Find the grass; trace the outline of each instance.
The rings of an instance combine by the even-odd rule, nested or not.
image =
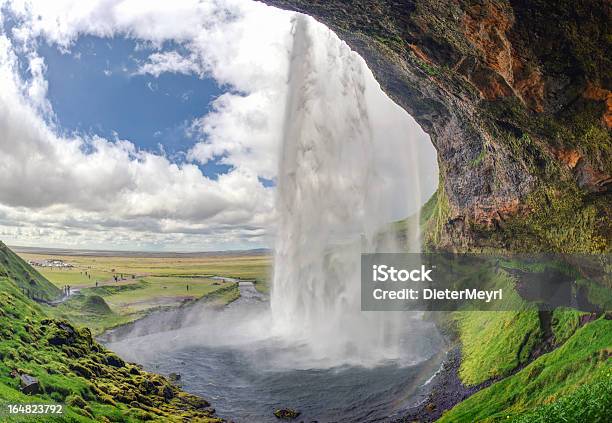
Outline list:
[[[271,259],[266,255],[228,255],[187,257],[144,257],[40,254],[22,253],[21,257],[26,260],[60,259],[75,266],[69,269],[39,268],[41,278],[48,277],[56,285],[61,287],[67,284],[80,289],[79,294],[49,311],[57,318],[65,319],[90,328],[95,335],[109,329],[138,319],[153,311],[165,308],[181,306],[205,297],[221,305],[235,300],[239,295],[236,283],[210,278],[216,276],[253,281],[259,291],[267,293]],[[113,275],[124,276],[118,282],[114,282]],[[92,277],[86,276],[85,271]],[[32,269],[32,273],[39,273]]]
[[[51,300],[59,296],[62,291],[51,284],[35,269],[23,260],[1,242],[0,243],[0,277],[6,277],[11,279],[20,290],[27,296],[39,298],[47,300]]]
[[[467,385],[475,385],[483,382],[491,378],[506,376],[517,367],[528,359],[528,354],[541,335],[540,330],[537,309],[521,311],[479,311],[457,312],[454,317],[457,321],[459,329],[463,357],[459,372],[462,381]]]
[[[14,279],[11,275],[21,275],[23,270],[32,271],[6,248],[0,248],[0,405],[11,403],[64,403],[66,414],[59,416],[43,416],[36,418],[11,418],[11,421],[113,422],[134,422],[146,420],[165,422],[192,421],[219,422],[205,406],[209,405],[204,400],[183,392],[163,377],[142,371],[137,365],[126,363],[94,340],[89,329],[75,327],[70,322],[54,319],[48,312],[54,308],[41,305],[26,296],[22,289],[23,278]],[[40,386],[39,393],[25,396],[20,390],[18,378],[11,376],[12,371],[38,378]],[[87,298],[83,297],[82,309],[98,315],[113,313],[99,297],[91,296]],[[60,292],[52,284],[41,277],[35,276],[41,292]],[[6,415],[0,415],[0,420],[5,421]]]
[[[140,279],[130,283],[110,284],[97,287],[81,289],[79,293],[49,311],[56,318],[65,319],[91,329],[93,334],[97,335],[108,329],[137,320],[152,312],[165,308],[178,307],[203,298],[214,300],[216,304],[226,304],[236,299],[239,294],[238,288],[235,282],[217,280],[213,279],[181,276],[166,277],[158,276],[153,276]]]
[[[581,386],[572,393],[563,397],[558,400],[546,405],[538,406],[535,410],[519,416],[512,416],[512,423],[545,423],[568,422],[577,422],[581,421],[595,423],[599,422],[603,423],[608,421],[608,414],[612,407],[612,370],[603,368],[599,371],[592,380]]]
[[[551,327],[556,345],[560,345],[572,336],[574,332],[578,329],[580,322],[580,317],[586,313],[568,308],[557,308],[552,312]]]
[[[178,276],[191,276],[200,277],[213,275],[247,280],[254,280],[259,289],[266,291],[271,269],[271,257],[267,255],[226,255],[190,257],[139,257],[119,256],[63,255],[21,253],[20,256],[25,260],[59,259],[73,265],[75,269],[64,269],[38,268],[41,273],[59,286],[63,286],[67,283],[76,286],[94,287],[96,280],[101,281],[112,279],[113,275],[123,275],[129,283],[133,274],[136,280],[140,277],[161,276],[165,277]],[[91,280],[80,274],[85,271],[92,272]]]
[[[489,310],[474,311],[465,307],[446,316],[454,326],[462,347],[462,360],[458,374],[465,385],[476,385],[492,378],[504,377],[529,359],[530,353],[542,335],[537,307],[522,300],[514,288],[515,279],[504,270],[484,267],[477,269],[472,278],[484,281],[483,289],[503,289],[505,302],[497,304],[492,303]],[[460,273],[470,275],[465,269]]]
[[[49,309],[48,313],[58,319],[66,320],[90,329],[93,335],[97,335],[110,328],[125,324],[135,320],[143,315],[122,315],[114,312],[105,301],[103,297],[96,295],[85,295],[81,294],[73,297],[59,306]]]
[[[58,287],[62,287],[68,285],[76,287],[78,286],[95,285],[96,281],[101,282],[113,279],[114,274],[109,271],[94,270],[79,268],[68,269],[58,268],[43,268],[45,267],[39,268],[39,272],[48,280]],[[88,274],[84,274],[86,270]]]
[[[550,324],[551,342],[557,349],[542,355],[530,363],[532,353],[544,339],[547,329],[543,327],[536,307],[525,302],[512,289],[504,289],[503,310],[475,311],[463,307],[460,311],[442,314],[442,324],[450,328],[460,343],[462,355],[459,371],[460,380],[468,386],[480,384],[491,379],[498,379],[493,384],[460,403],[443,415],[440,422],[490,422],[502,420],[535,421],[606,421],[609,399],[604,399],[611,388],[612,322],[603,317],[580,328],[580,317],[586,313],[567,308],[557,308],[552,313]],[[500,260],[494,275],[481,270],[484,290],[512,286],[514,278],[505,268],[542,272],[552,268],[572,273],[573,269],[562,263],[535,263],[527,264],[514,260]],[[564,420],[564,416],[574,416]]]
[[[605,407],[610,401],[609,397],[601,398],[601,391],[609,392],[612,368],[610,356],[612,343],[612,321],[601,318],[580,328],[561,346],[552,352],[543,355],[515,374],[506,378],[475,394],[445,413],[439,421],[444,422],[475,421],[489,422],[504,419],[516,418],[523,421],[605,421],[610,409]],[[542,416],[542,411],[550,411],[557,407],[558,415],[563,410],[580,418],[565,420],[555,420],[552,413],[549,420],[529,420],[536,415]],[[587,386],[587,394],[591,389],[600,393],[590,400],[583,392],[577,390],[582,386]],[[589,407],[583,407],[580,401],[589,403]],[[571,399],[582,398],[579,402],[574,403]],[[525,413],[535,413],[521,417]],[[605,386],[598,386],[601,381]]]
[[[120,314],[128,314],[145,311],[150,308],[161,306],[171,307],[179,305],[184,302],[201,298],[217,290],[234,284],[233,282],[216,280],[208,278],[182,277],[170,277],[152,276],[143,278],[137,283],[124,286],[114,290],[110,287],[89,288],[88,292],[102,296],[114,311]]]
[[[450,206],[446,197],[444,186],[444,181],[441,175],[437,190],[423,207],[421,214],[421,230],[424,247],[426,250],[437,247],[441,242],[445,225],[450,214]]]

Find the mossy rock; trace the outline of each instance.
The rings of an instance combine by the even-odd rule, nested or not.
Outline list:
[[[90,295],[86,297],[86,298],[83,304],[82,310],[93,314],[104,315],[108,315],[113,314],[113,312],[106,302],[101,296],[97,295]]]
[[[296,419],[301,413],[298,411],[293,409],[287,408],[283,408],[285,409],[278,409],[274,411],[274,415],[279,419],[284,420],[291,420]]]
[[[111,353],[107,353],[106,356],[106,363],[111,366],[118,368],[121,368],[126,366],[125,361],[115,354]]]
[[[67,404],[73,407],[81,408],[85,408],[87,406],[87,402],[81,397],[77,395],[72,395],[74,396],[69,396],[66,400]]]

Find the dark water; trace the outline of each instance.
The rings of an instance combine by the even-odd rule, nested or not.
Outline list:
[[[442,358],[441,353],[415,365],[400,366],[394,363],[388,363],[372,368],[346,366],[323,369],[309,368],[296,369],[286,365],[284,357],[300,353],[300,349],[268,339],[239,342],[228,342],[231,330],[213,331],[206,336],[202,331],[202,321],[209,320],[211,326],[227,327],[234,317],[220,325],[216,315],[203,314],[198,317],[200,325],[153,333],[151,322],[140,322],[141,327],[131,333],[125,333],[107,345],[129,360],[141,363],[149,370],[164,374],[180,373],[182,387],[189,392],[208,398],[220,416],[238,422],[278,422],[272,412],[278,408],[292,408],[302,412],[297,421],[340,422],[383,421],[420,401],[426,393],[426,382],[440,366]],[[241,289],[242,297],[225,310],[214,313],[239,314],[245,318],[251,318],[267,306],[253,286],[243,285]],[[433,351],[441,349],[440,337],[430,336],[419,339],[423,349]],[[202,342],[195,342],[195,338],[204,338]]]

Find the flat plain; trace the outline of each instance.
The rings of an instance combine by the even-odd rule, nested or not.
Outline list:
[[[157,254],[135,253],[94,253],[81,254],[77,251],[39,251],[17,252],[23,259],[32,263],[58,260],[72,267],[35,266],[36,270],[61,289],[69,284],[72,295],[53,308],[57,317],[79,322],[92,328],[95,333],[100,333],[109,328],[136,320],[153,311],[165,308],[182,306],[194,301],[207,298],[220,304],[226,304],[239,296],[236,280],[253,281],[258,290],[267,294],[269,277],[271,270],[271,258],[268,254],[252,253],[188,254],[184,255],[174,254],[164,257]]]

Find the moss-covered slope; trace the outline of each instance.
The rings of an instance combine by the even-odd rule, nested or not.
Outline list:
[[[163,377],[143,371],[138,365],[127,363],[95,341],[87,328],[79,329],[68,322],[49,318],[46,307],[27,297],[23,289],[24,283],[30,284],[28,278],[24,277],[24,268],[36,281],[37,286],[50,300],[54,291],[52,285],[11,252],[5,245],[0,248],[0,404],[0,421],[7,420],[6,403],[62,403],[68,406],[63,416],[41,416],[38,421],[71,421],[75,422],[106,421],[124,422],[150,420],[166,422],[170,421],[219,422],[205,400],[183,392]],[[29,375],[38,379],[39,386],[35,394],[27,395],[22,393],[19,375]],[[10,421],[20,421],[14,415]]]
[[[52,300],[60,296],[61,290],[48,281],[35,269],[19,257],[4,244],[0,240],[0,277],[9,278],[19,290],[27,297],[39,300],[48,301]]]
[[[478,392],[443,415],[440,422],[489,421],[553,422],[563,421],[570,422],[608,422],[610,408],[612,404],[612,320],[601,318],[579,329],[559,348],[538,358],[519,372],[496,383]]]

